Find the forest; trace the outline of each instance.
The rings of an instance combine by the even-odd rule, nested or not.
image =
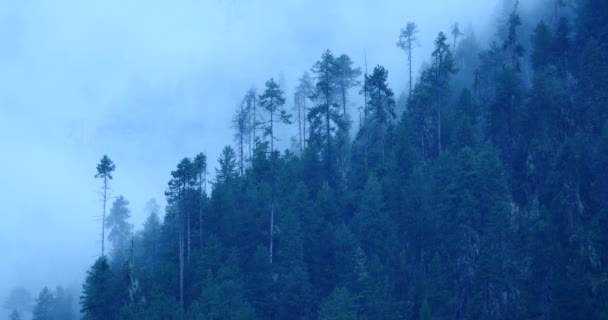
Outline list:
[[[347,54],[326,50],[299,79],[293,97],[287,97],[277,78],[263,79],[264,86],[247,90],[233,117],[234,142],[224,148],[215,166],[204,152],[185,156],[172,171],[166,189],[166,208],[150,201],[146,223],[137,231],[131,223],[128,195],[106,196],[120,165],[105,154],[98,164],[91,164],[92,183],[103,188],[100,255],[88,271],[79,297],[71,297],[61,288],[45,288],[34,297],[33,320],[106,319],[252,320],[257,319],[382,320],[481,319],[608,319],[608,121],[608,2],[604,0],[556,0],[543,19],[524,21],[517,0],[504,12],[488,45],[482,44],[455,24],[430,43],[420,42],[416,21],[404,23],[403,30],[395,30],[395,49],[401,52],[408,70],[390,70],[407,78],[408,87],[397,96],[388,82],[388,70],[381,65],[359,68]],[[414,73],[411,62],[421,45],[434,48],[420,73]],[[12,320],[23,319],[22,310],[6,301]],[[298,135],[284,138],[277,127],[293,126]],[[347,101],[361,101],[358,115],[347,111]],[[281,151],[278,140],[291,139],[291,147]]]

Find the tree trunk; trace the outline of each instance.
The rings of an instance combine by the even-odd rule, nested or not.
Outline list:
[[[186,205],[187,211],[187,263],[190,264],[191,248],[191,220],[190,207],[187,203]]]
[[[203,197],[204,195],[202,187],[202,181],[203,177],[202,172],[203,168],[200,168],[201,172],[200,174],[199,172],[199,188],[200,192],[199,199],[199,247],[201,252],[202,252],[203,246],[203,222],[202,213]]]
[[[105,253],[105,219],[106,213],[107,193],[107,188],[108,190],[107,183],[107,176],[108,175],[104,176],[104,190],[103,203],[102,224],[101,248],[101,256],[104,257]]]
[[[274,214],[275,192],[275,183],[274,160],[274,149],[273,145],[274,141],[273,128],[273,113],[271,110],[270,115],[270,125],[271,147],[271,164],[272,186],[271,197],[270,228],[269,233],[270,237],[269,246],[269,259],[271,265],[273,262],[273,243],[274,221]]]
[[[256,119],[256,101],[255,96],[254,94],[253,103],[253,116],[252,133],[252,137],[253,139],[252,144],[255,149],[256,137],[256,130],[257,126]],[[253,153],[251,156],[253,157]]]
[[[412,92],[412,41],[411,37],[409,38],[408,39],[408,52],[409,72],[409,96],[411,96]]]
[[[346,88],[344,87],[342,87],[342,95],[343,113],[343,117],[346,117],[347,112],[346,111]]]
[[[244,128],[244,120],[240,119],[239,120],[239,126],[240,150],[240,171],[242,176],[244,172],[244,159],[243,161],[244,155],[244,133],[245,135]],[[243,117],[242,113],[240,116]]]
[[[183,230],[183,226],[180,226],[179,239],[179,265],[180,263],[179,270],[179,288],[180,286],[179,298],[181,308],[184,310],[184,247]]]
[[[296,102],[297,103],[298,123],[299,144],[300,154],[303,152],[303,140],[302,123],[303,119],[302,104],[301,98],[302,99],[298,93],[298,98],[296,99],[301,100]]]
[[[438,151],[438,155],[441,155],[442,151],[441,134],[441,107],[440,103],[441,77],[440,72],[442,64],[442,60],[441,53],[438,53],[436,59],[436,87],[437,121],[437,133]]]
[[[306,145],[306,123],[307,119],[306,100],[307,99],[305,95],[303,98],[303,117],[304,115],[303,124],[303,146],[305,149]]]
[[[381,139],[382,157],[382,164],[385,164],[385,136],[384,123],[381,123],[380,127],[381,133]]]

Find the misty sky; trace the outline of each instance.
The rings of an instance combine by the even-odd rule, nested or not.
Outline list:
[[[268,78],[284,75],[289,107],[293,88],[302,72],[309,69],[327,47],[337,54],[346,53],[361,67],[365,48],[370,69],[378,63],[387,67],[392,88],[398,95],[407,84],[405,55],[395,45],[400,30],[410,19],[419,25],[422,46],[415,54],[416,71],[430,53],[433,39],[439,31],[448,31],[451,24],[458,21],[466,31],[473,27],[480,40],[493,32],[499,0],[401,0],[397,1],[359,0],[280,1],[276,0],[106,0],[102,1],[56,0],[0,0],[0,253],[0,300],[13,285],[24,285],[36,294],[42,285],[77,285],[99,253],[100,205],[98,194],[100,183],[94,179],[95,166],[105,152],[113,159],[117,167],[112,184],[114,196],[122,194],[130,201],[134,222],[139,225],[144,219],[144,205],[152,197],[164,204],[164,193],[171,172],[181,158],[206,151],[213,172],[221,147],[232,142],[231,117],[246,90],[253,85],[260,89]],[[353,110],[362,100],[354,93],[350,99]]]

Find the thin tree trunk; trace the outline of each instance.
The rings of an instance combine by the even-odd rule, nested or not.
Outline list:
[[[251,122],[251,118],[249,118],[249,129],[248,133],[249,147],[249,159],[250,161],[252,157],[253,141],[254,143],[253,135],[253,131],[254,129]],[[248,107],[247,105],[248,111],[248,116],[252,117],[256,116],[252,113],[253,107],[253,103],[249,97],[248,100]]]
[[[256,135],[256,130],[257,126],[256,119],[256,101],[254,96],[253,100],[252,105],[253,103],[252,122],[252,147],[255,151]],[[253,157],[253,150],[251,153],[251,160]]]
[[[300,154],[303,152],[303,138],[302,125],[303,119],[302,114],[303,116],[302,107],[302,103],[301,98],[302,100],[301,94],[298,94],[297,101],[298,123],[299,144]]]
[[[368,153],[369,135],[369,131],[367,127],[367,114],[368,110],[367,103],[367,92],[366,88],[367,80],[367,76],[368,72],[367,67],[366,50],[364,50],[365,73],[364,78],[364,110],[365,140],[364,153],[365,161],[364,159],[365,167],[365,172],[367,176],[368,170]]]
[[[184,308],[184,248],[184,206],[185,202],[184,198],[185,186],[185,182],[183,179],[182,182],[179,199],[181,200],[180,206],[179,223],[179,281],[180,291],[179,295],[180,299],[180,305],[183,312]]]
[[[199,199],[199,247],[202,253],[203,245],[203,220],[202,215],[203,195],[204,195],[202,187],[202,172],[203,168],[200,168],[201,172],[199,174],[199,188],[200,192]]]
[[[179,280],[180,291],[179,295],[180,299],[180,305],[183,311],[184,309],[184,247],[183,232],[183,228],[184,227],[180,226],[179,241],[179,260],[180,266],[179,275],[180,279]]]
[[[273,113],[271,110],[270,115],[270,125],[271,147],[271,168],[272,182],[271,201],[270,230],[269,235],[270,233],[269,252],[269,259],[271,265],[273,262],[273,243],[274,221],[274,214],[275,192],[275,183],[274,160],[274,149],[273,144],[274,146],[273,123]]]
[[[411,96],[412,92],[412,41],[411,37],[409,38],[408,39],[408,52],[409,72],[409,96]]]
[[[380,127],[381,133],[381,139],[382,157],[382,164],[385,164],[385,136],[384,127],[384,123],[381,123]]]
[[[346,117],[347,112],[346,111],[346,88],[344,87],[342,87],[342,95],[343,113],[343,117]]]
[[[105,253],[105,219],[106,213],[107,193],[107,176],[108,175],[104,176],[104,190],[103,203],[102,224],[101,248],[101,256],[104,257]]]
[[[191,220],[190,207],[187,203],[186,205],[187,211],[187,263],[190,264],[191,248]]]
[[[306,124],[307,118],[306,101],[306,97],[304,94],[303,101],[303,117],[304,115],[303,124],[303,143],[304,149],[306,146]]]
[[[242,176],[244,172],[244,133],[245,135],[244,128],[244,120],[239,119],[240,123],[239,122],[240,129],[239,127],[240,153],[240,172]],[[240,117],[244,116],[243,115],[243,111],[241,111],[241,113]]]
[[[437,114],[437,129],[438,155],[441,155],[442,151],[441,134],[441,115],[440,94],[440,90],[441,86],[440,81],[441,80],[440,69],[442,64],[442,60],[441,53],[438,52],[436,60],[436,92]]]

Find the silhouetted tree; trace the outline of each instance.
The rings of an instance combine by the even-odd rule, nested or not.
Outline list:
[[[110,188],[109,184],[109,180],[112,180],[112,173],[115,169],[115,165],[110,158],[106,155],[104,155],[97,166],[97,173],[94,178],[99,178],[103,179],[103,184],[102,188],[103,194],[102,226],[101,243],[101,256],[104,256],[105,252],[105,227],[106,207],[108,195],[108,191]]]
[[[396,45],[402,49],[406,52],[408,58],[409,70],[409,97],[412,93],[412,57],[414,48],[420,45],[417,35],[419,32],[417,25],[413,22],[408,22],[405,28],[402,29],[400,33],[399,39]]]

